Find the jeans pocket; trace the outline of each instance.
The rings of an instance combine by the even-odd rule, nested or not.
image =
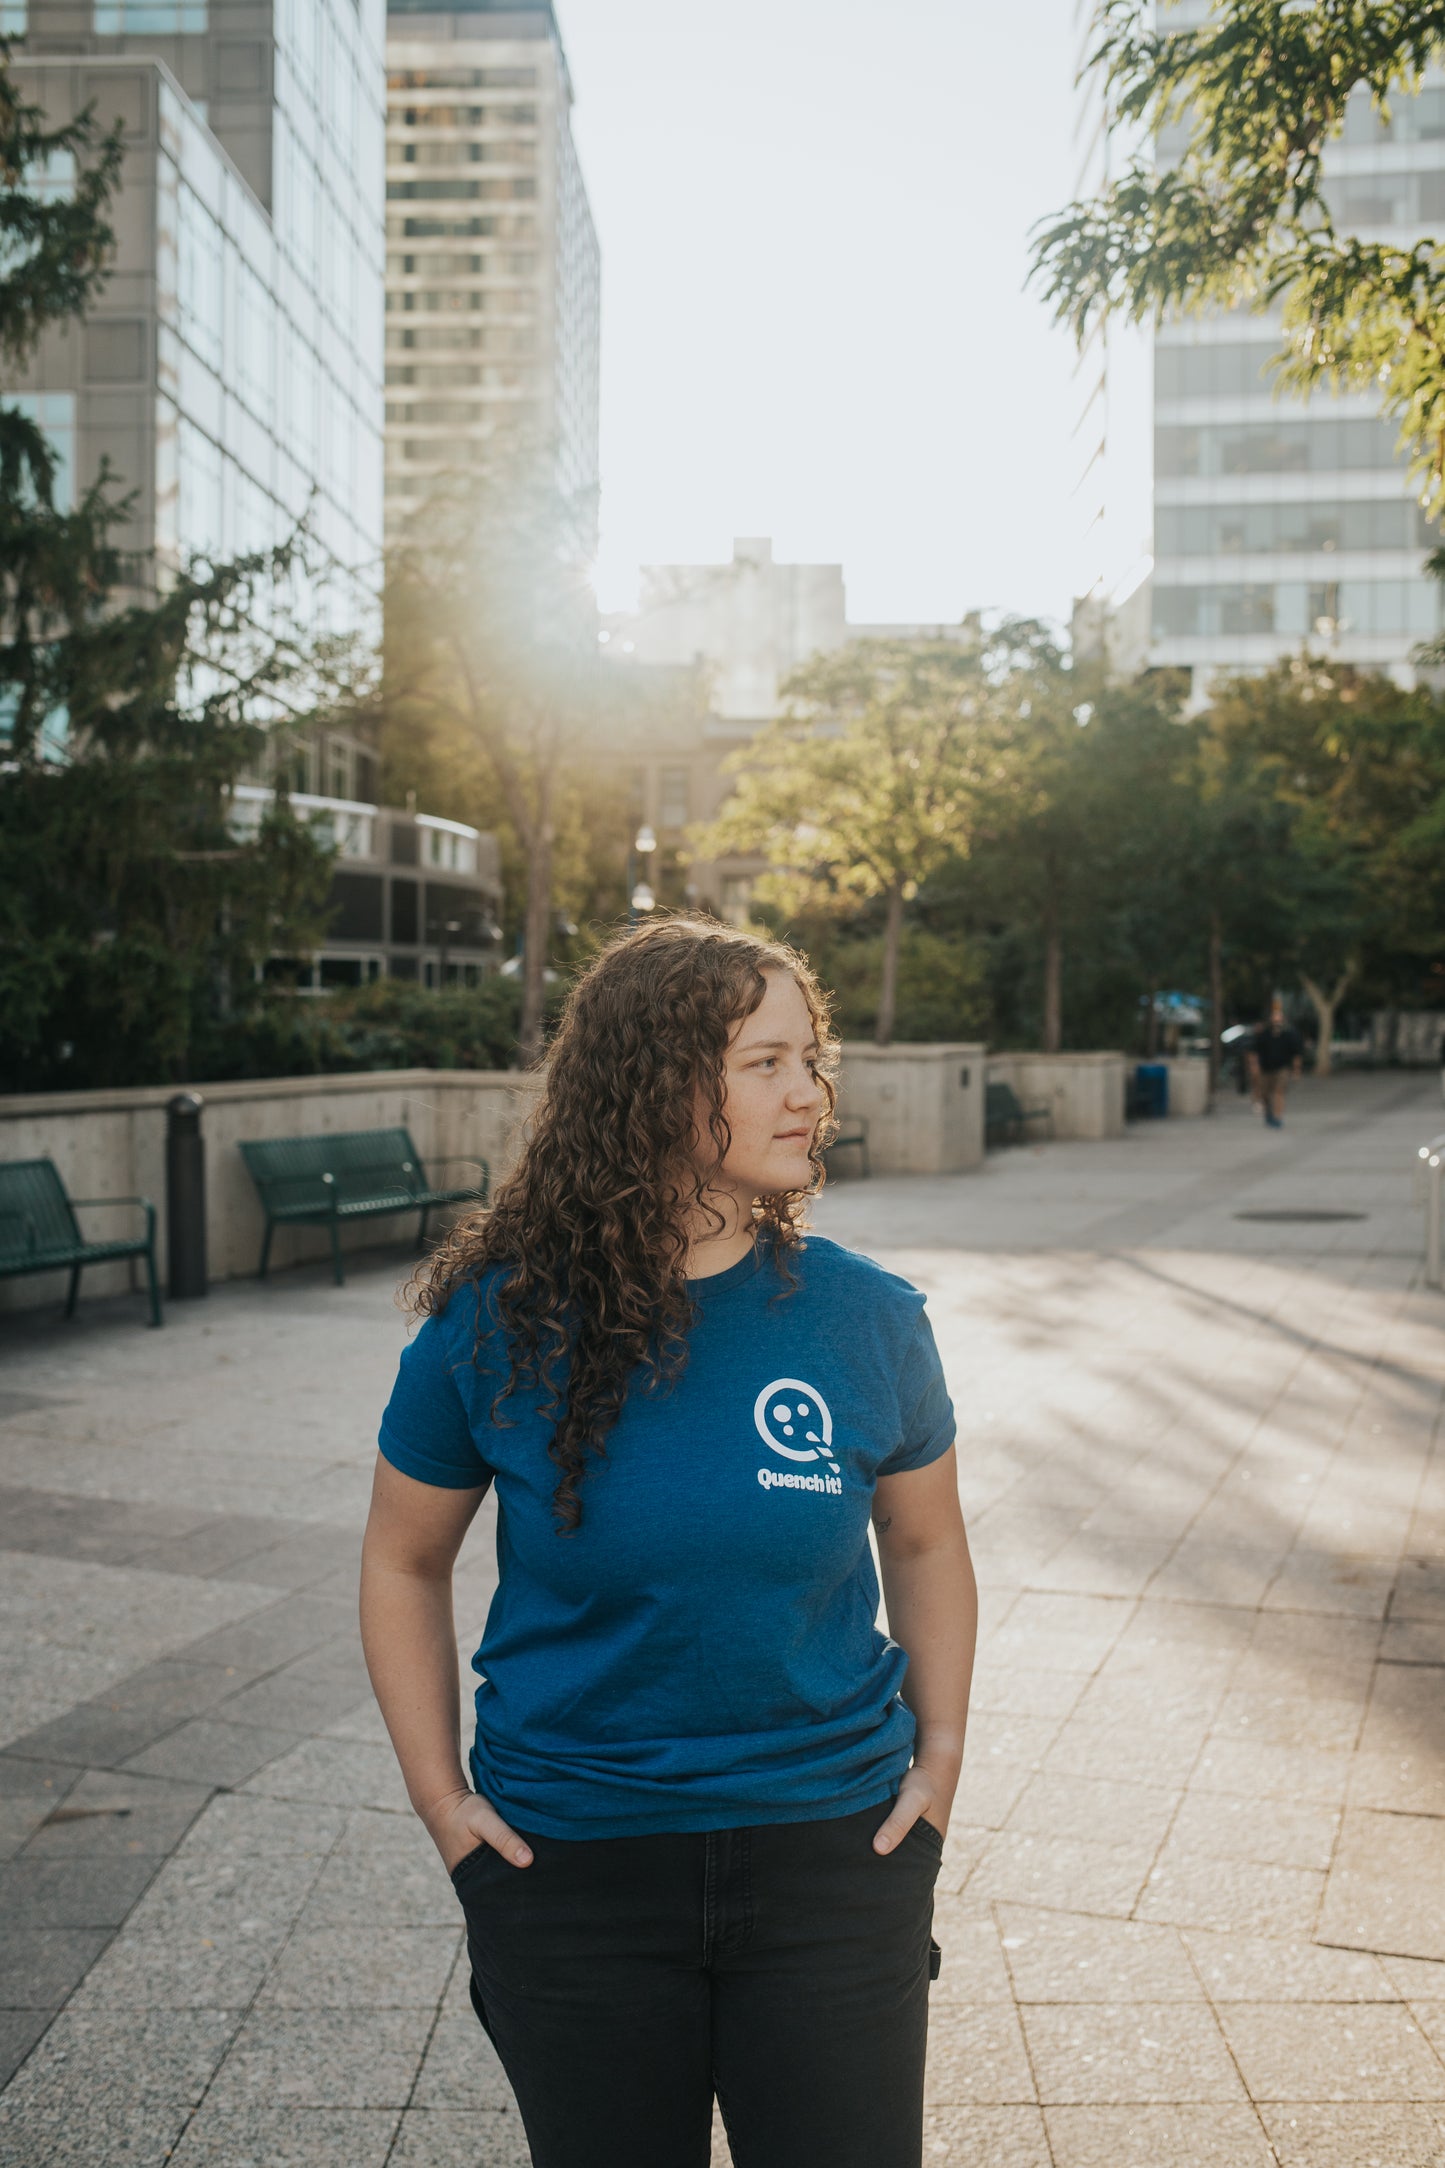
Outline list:
[[[944,1837],[933,1824],[921,1816],[915,1820],[906,1834],[921,1841],[941,1859],[944,1846]]]
[[[484,1840],[463,1856],[450,1871],[450,1878],[454,1887],[459,1887],[461,1878],[479,1862],[482,1857],[492,1849]]]

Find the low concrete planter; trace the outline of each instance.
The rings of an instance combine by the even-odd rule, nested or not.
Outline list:
[[[988,1081],[1009,1083],[1024,1106],[1048,1105],[1052,1113],[1052,1133],[1055,1139],[1101,1139],[1121,1136],[1124,1132],[1126,1057],[1118,1051],[1047,1054],[1030,1053],[990,1055],[987,1062]]]
[[[960,1042],[894,1045],[884,1049],[862,1041],[843,1043],[839,1111],[845,1129],[858,1116],[867,1120],[871,1171],[876,1175],[957,1173],[979,1166],[983,1159],[986,1048],[980,1043]]]
[[[1198,1058],[1182,1058],[1168,1060],[1169,1092],[1169,1117],[1199,1117],[1207,1112],[1209,1101],[1208,1061]]]
[[[214,1281],[256,1273],[263,1225],[262,1212],[236,1146],[239,1140],[406,1125],[424,1160],[484,1159],[494,1181],[510,1162],[518,1131],[535,1094],[536,1079],[514,1072],[415,1070],[209,1084],[199,1088],[205,1101],[202,1125],[206,1162],[208,1263]],[[159,1211],[158,1254],[165,1274],[165,1109],[177,1086],[0,1097],[0,1159],[53,1158],[72,1197],[148,1195]],[[62,1298],[65,1274],[0,1281],[0,1308],[21,1310]],[[325,1229],[278,1228],[272,1250],[274,1267],[330,1254]],[[341,1230],[347,1250],[407,1238],[416,1224],[408,1214],[394,1220],[374,1219]],[[121,1291],[129,1284],[126,1265],[91,1268],[82,1280],[82,1295]]]

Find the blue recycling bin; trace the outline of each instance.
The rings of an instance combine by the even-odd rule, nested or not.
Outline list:
[[[1168,1116],[1169,1077],[1167,1064],[1162,1062],[1138,1063],[1136,1070],[1136,1094],[1139,1113],[1144,1118],[1163,1118]]]

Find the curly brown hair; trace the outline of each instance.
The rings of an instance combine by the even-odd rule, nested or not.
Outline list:
[[[735,1027],[763,1001],[769,971],[790,974],[804,996],[816,1033],[823,1110],[810,1149],[809,1188],[761,1196],[754,1209],[757,1227],[784,1268],[804,1226],[807,1201],[821,1186],[836,1100],[837,1053],[826,997],[801,953],[699,915],[659,921],[615,937],[574,985],[549,1052],[546,1078],[520,1158],[488,1208],[462,1219],[441,1243],[409,1292],[417,1314],[436,1314],[493,1268],[505,1268],[489,1292],[489,1319],[479,1309],[475,1361],[488,1323],[503,1327],[510,1370],[492,1413],[520,1386],[541,1384],[548,1396],[542,1414],[555,1425],[548,1451],[560,1474],[552,1499],[559,1533],[575,1533],[583,1515],[578,1490],[590,1459],[601,1457],[635,1374],[652,1390],[681,1374],[695,1312],[685,1282],[690,1217],[700,1211],[726,1224],[705,1194],[732,1142],[725,1111],[725,1054]],[[705,1107],[708,1148],[699,1153],[694,1110]]]

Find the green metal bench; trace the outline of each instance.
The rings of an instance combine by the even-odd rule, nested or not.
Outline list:
[[[986,1146],[1001,1142],[1011,1143],[1027,1139],[1028,1123],[1039,1121],[1052,1122],[1052,1108],[1044,1103],[1026,1107],[1019,1100],[1011,1085],[1001,1082],[987,1082],[985,1108]]]
[[[859,1152],[860,1172],[867,1179],[870,1175],[867,1118],[856,1117],[833,1137],[824,1149],[825,1160],[839,1150],[854,1148]]]
[[[420,1214],[418,1241],[424,1241],[429,1211],[449,1204],[486,1202],[490,1169],[481,1161],[456,1162],[476,1168],[480,1182],[452,1188],[429,1180],[422,1159],[407,1129],[399,1128],[242,1142],[239,1147],[266,1215],[258,1276],[266,1278],[273,1235],[277,1225],[318,1225],[329,1229],[335,1284],[344,1285],[340,1240],[341,1225],[363,1218],[417,1210]]]
[[[74,1316],[81,1272],[86,1265],[143,1257],[146,1263],[151,1325],[159,1327],[162,1319],[155,1260],[156,1209],[146,1198],[134,1197],[71,1200],[53,1161],[41,1159],[0,1164],[0,1278],[67,1269],[70,1274],[65,1316]],[[97,1243],[83,1238],[76,1216],[77,1210],[120,1206],[138,1207],[145,1216],[145,1233]]]

